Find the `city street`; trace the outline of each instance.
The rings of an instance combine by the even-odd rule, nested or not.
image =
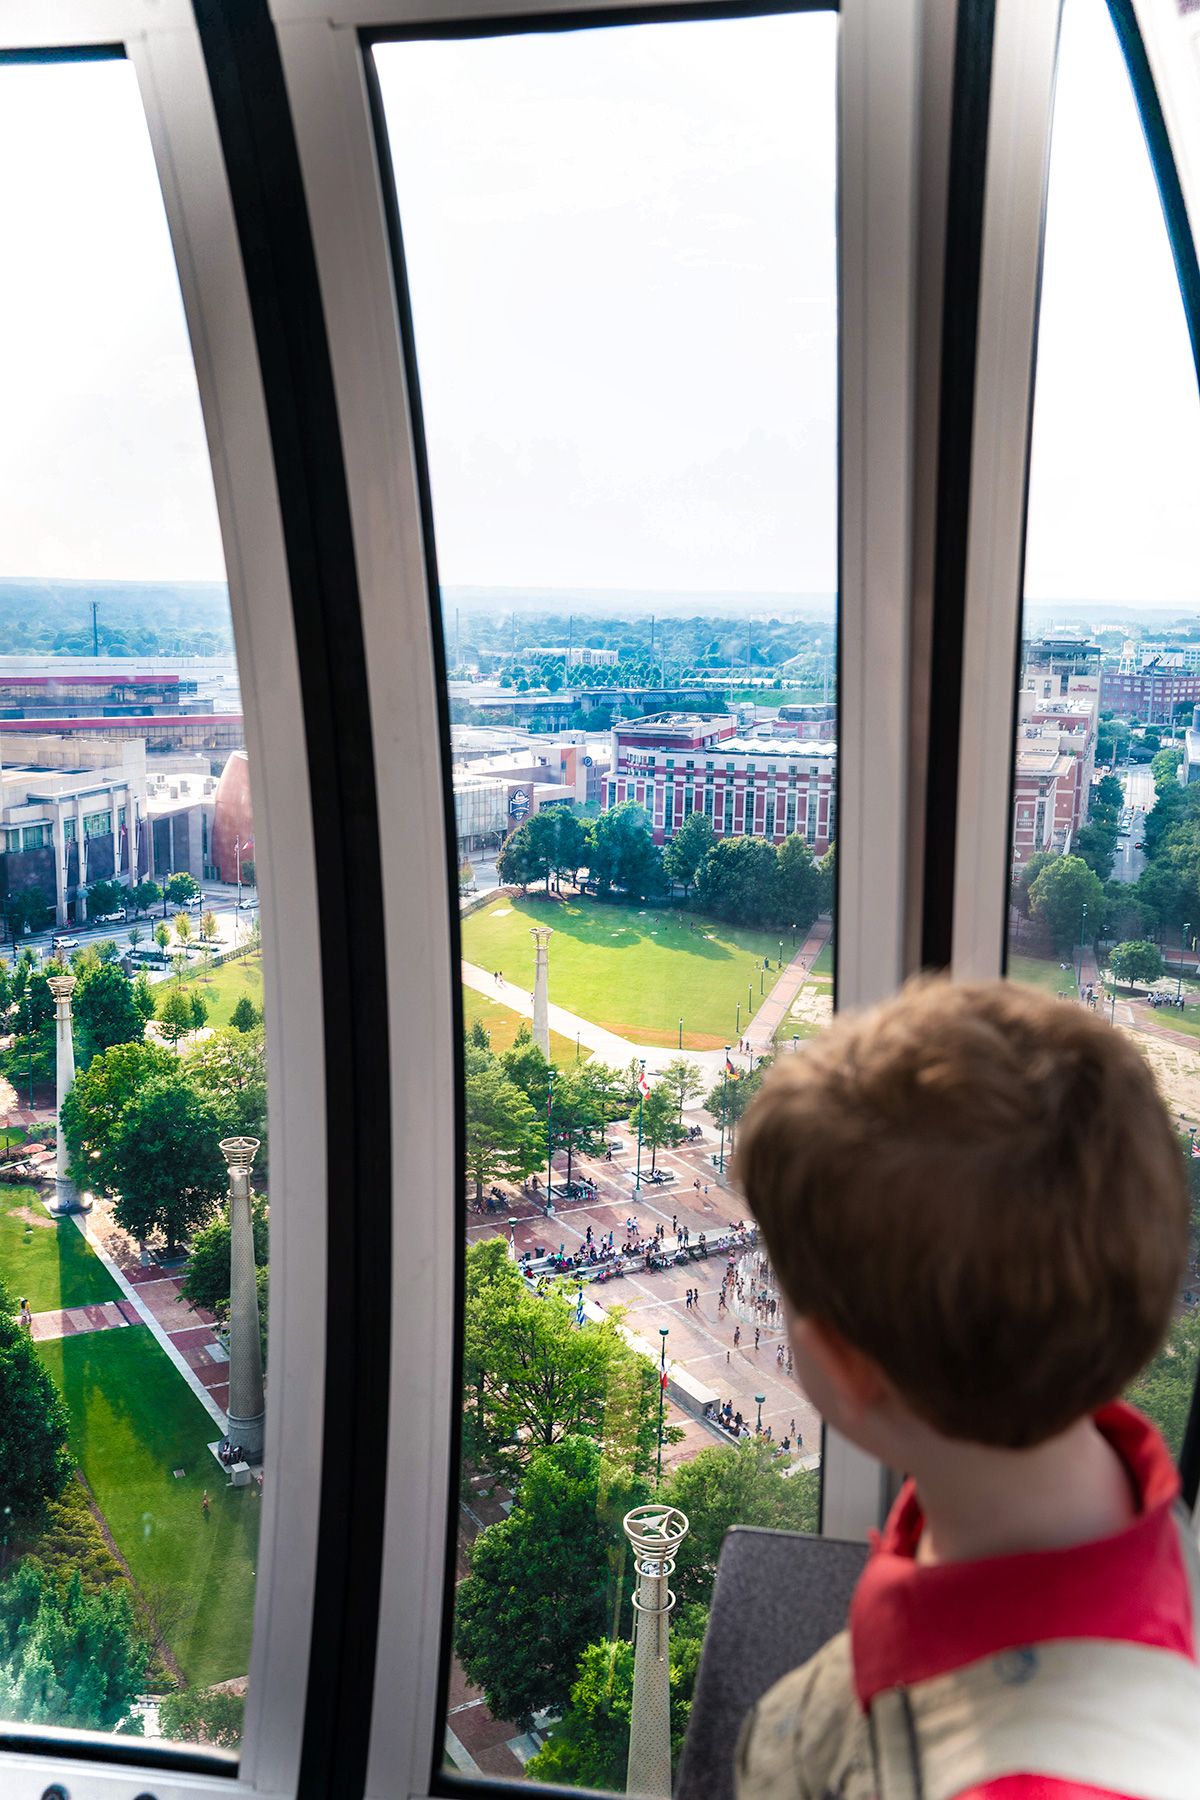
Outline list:
[[[1127,835],[1119,836],[1113,863],[1112,879],[1124,882],[1135,882],[1145,866],[1146,858],[1144,852],[1136,849],[1136,845],[1142,842],[1147,813],[1153,808],[1157,797],[1152,774],[1148,765],[1132,766],[1121,774],[1125,806],[1132,814]]]
[[[127,920],[113,919],[37,932],[0,946],[0,953],[10,958],[27,948],[35,951],[41,959],[51,956],[53,939],[59,936],[69,937],[81,945],[109,940],[115,941],[123,955],[128,947],[128,931],[136,924],[143,934],[139,948],[153,948],[153,932],[164,916],[160,902],[151,912],[135,916],[131,909]],[[257,890],[242,887],[242,909],[237,911],[237,885],[205,881],[200,904],[187,908],[196,932],[202,915],[212,910],[218,922],[218,939],[209,947],[219,951],[234,948],[237,942],[244,943],[252,921],[258,917]],[[181,909],[168,903],[165,915],[169,924]],[[153,982],[162,972],[148,966],[146,973]]]

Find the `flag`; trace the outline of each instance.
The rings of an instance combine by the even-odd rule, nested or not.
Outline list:
[[[645,1073],[644,1069],[640,1069],[637,1078],[637,1086],[642,1096],[645,1097],[649,1095],[650,1089]]]
[[[1193,1158],[1200,1158],[1200,1145],[1193,1144],[1191,1150],[1191,1154]]]
[[[737,1080],[739,1072],[732,1063],[731,1059],[727,1055],[725,1065],[726,1073]]]
[[[581,1286],[578,1293],[577,1302],[576,1315],[577,1325],[581,1327],[584,1321],[584,1310],[583,1291]]]
[[[665,1394],[668,1378],[668,1372],[665,1366],[661,1369],[661,1389]]]

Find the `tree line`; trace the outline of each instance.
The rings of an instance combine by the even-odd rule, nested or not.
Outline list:
[[[818,861],[801,834],[792,833],[777,846],[759,836],[718,837],[704,813],[692,812],[664,846],[654,844],[649,816],[644,807],[630,800],[587,821],[567,806],[551,806],[530,817],[505,841],[496,864],[501,882],[525,888],[544,879],[548,893],[553,878],[577,884],[585,867],[587,890],[604,899],[619,893],[636,900],[653,899],[681,887],[686,902],[715,917],[749,926],[804,930],[832,903],[835,849]]]

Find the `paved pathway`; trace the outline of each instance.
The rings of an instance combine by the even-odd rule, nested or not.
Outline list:
[[[763,1055],[771,1050],[777,1032],[831,933],[833,919],[826,914],[817,920],[804,944],[784,969],[768,996],[763,1000],[758,1013],[743,1035],[743,1040],[754,1055]]]
[[[48,1341],[76,1335],[123,1327],[142,1322],[127,1302],[119,1301],[64,1310],[52,1310],[32,1315],[31,1334],[34,1341]]]

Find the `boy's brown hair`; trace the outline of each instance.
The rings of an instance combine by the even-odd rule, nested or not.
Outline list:
[[[779,1059],[746,1117],[735,1168],[790,1306],[829,1324],[878,1363],[913,1410],[947,1436],[1018,1449],[1046,1440],[1118,1394],[1153,1355],[1165,1333],[1187,1249],[1188,1203],[1182,1152],[1146,1064],[1127,1037],[1085,1009],[1007,982],[961,985],[923,979],[872,1011],[839,1019],[800,1054]]]

